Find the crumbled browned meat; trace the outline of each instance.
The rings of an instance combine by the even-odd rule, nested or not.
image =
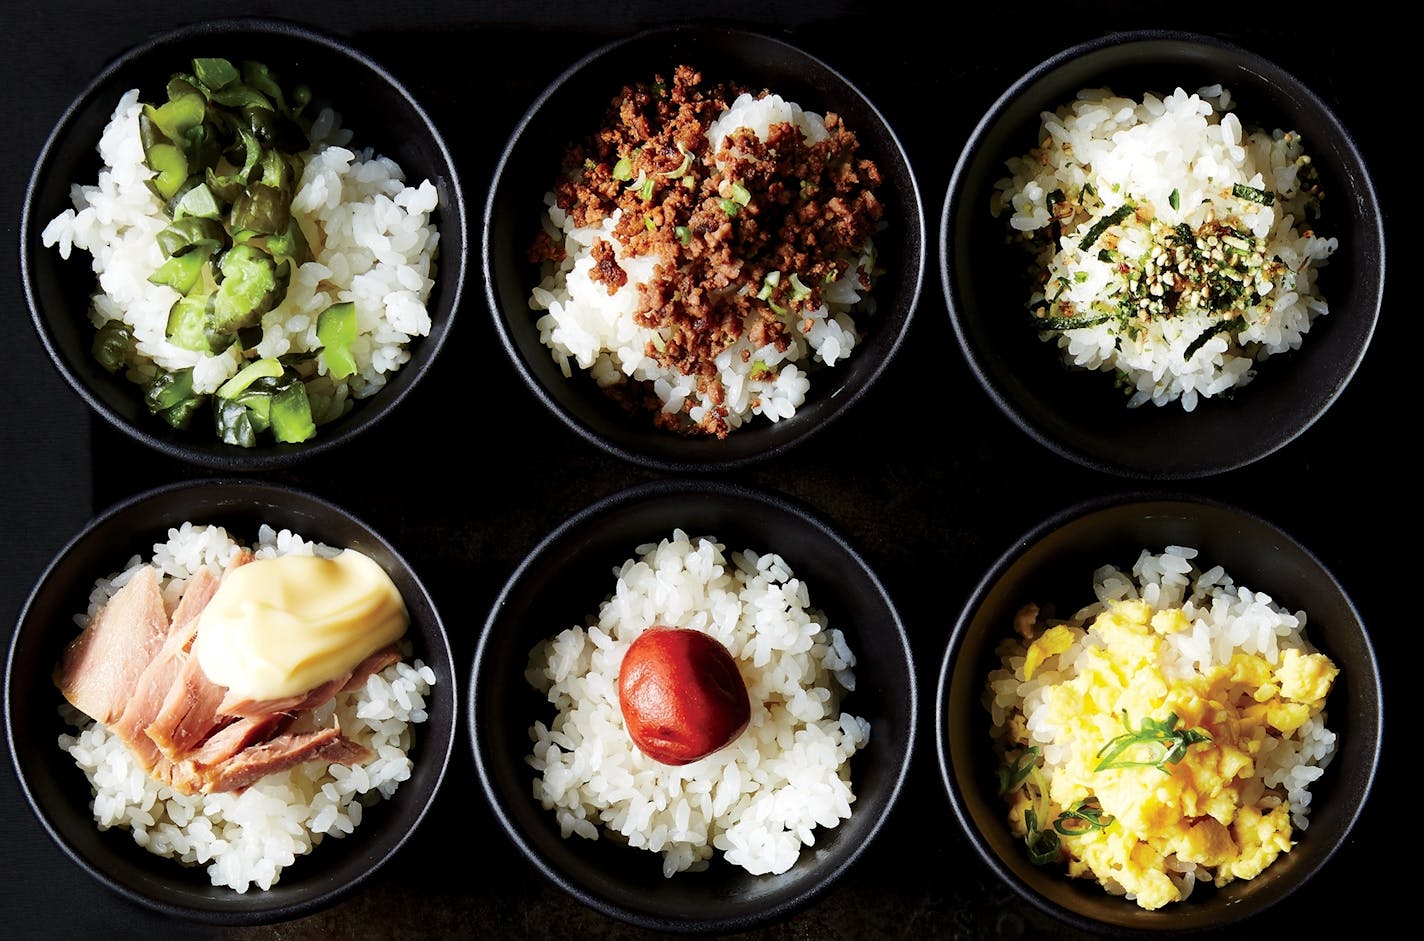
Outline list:
[[[612,99],[599,129],[567,149],[554,190],[558,206],[579,226],[597,225],[621,209],[613,234],[628,254],[657,257],[652,279],[639,285],[634,318],[659,336],[645,352],[659,364],[696,378],[698,390],[715,403],[701,422],[667,412],[652,391],[618,386],[608,391],[628,409],[651,414],[655,425],[684,433],[725,437],[731,430],[714,359],[749,330],[751,342],[786,350],[806,313],[819,308],[824,286],[848,274],[882,218],[883,207],[874,192],[883,182],[875,163],[858,156],[858,140],[835,112],[824,115],[828,136],[813,145],[790,122],[772,126],[765,141],[746,128],[731,133],[714,154],[706,130],[747,87],[707,81],[697,69],[681,64],[672,75],[627,85]],[[611,243],[601,240],[594,247],[593,277],[613,293],[628,280]],[[531,261],[560,260],[564,251],[542,232],[530,249]],[[870,272],[854,273],[869,290]]]
[[[627,282],[627,275],[616,259],[616,251],[613,244],[603,239],[598,239],[592,247],[592,255],[594,263],[590,276],[592,280],[605,283],[608,295],[612,295]]]
[[[548,232],[542,230],[536,237],[528,252],[529,260],[536,264],[547,262],[560,262],[566,257],[566,253],[562,245],[555,242]]]

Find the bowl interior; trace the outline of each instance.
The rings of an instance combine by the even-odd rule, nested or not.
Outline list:
[[[1348,834],[1369,792],[1378,758],[1382,718],[1378,668],[1367,632],[1345,591],[1313,555],[1273,525],[1230,507],[1188,499],[1146,499],[1111,503],[1061,515],[1023,540],[995,566],[976,590],[955,628],[941,674],[937,718],[941,768],[955,810],[980,855],[1014,888],[1043,909],[1090,931],[1191,931],[1214,927],[1257,913],[1295,891],[1321,867]],[[986,677],[997,665],[994,646],[1011,632],[1014,614],[1025,602],[1051,602],[1062,612],[1093,602],[1092,574],[1103,563],[1129,568],[1143,548],[1159,552],[1168,544],[1197,547],[1199,564],[1222,565],[1238,585],[1265,592],[1287,609],[1307,613],[1306,637],[1341,668],[1326,705],[1327,725],[1339,735],[1336,755],[1313,787],[1309,829],[1295,833],[1297,844],[1252,881],[1237,880],[1218,890],[1199,883],[1189,899],[1152,912],[1109,894],[1090,879],[1071,879],[1061,867],[1035,867],[1008,827],[995,776],[997,762],[989,734],[989,717],[980,700]]]
[[[110,509],[60,552],[34,589],[22,613],[9,656],[5,707],[10,749],[25,794],[42,823],[64,851],[99,880],[135,902],[191,920],[237,924],[285,920],[330,904],[353,890],[395,853],[419,824],[444,775],[454,738],[456,683],[451,656],[438,611],[419,579],[389,544],[355,518],[319,498],[270,485],[232,481],[212,481],[204,484],[168,486]],[[91,796],[86,777],[57,743],[60,734],[71,730],[60,717],[61,697],[50,676],[65,644],[77,634],[73,616],[83,613],[95,580],[123,569],[135,554],[147,558],[169,529],[185,521],[222,524],[240,542],[254,542],[262,522],[330,545],[355,547],[378,561],[391,575],[409,607],[414,653],[438,675],[427,701],[429,720],[416,727],[412,776],[387,800],[370,807],[354,833],[340,840],[327,840],[283,871],[280,882],[267,891],[254,888],[243,894],[210,884],[204,867],[189,867],[139,848],[126,828],[99,829],[90,812]]]
[[[485,209],[483,244],[486,286],[494,319],[508,352],[533,393],[579,434],[621,457],[673,470],[732,466],[771,457],[822,427],[861,395],[889,361],[906,330],[918,296],[924,264],[923,215],[915,178],[897,138],[873,105],[841,74],[812,56],[777,39],[734,29],[710,27],[662,27],[597,49],[557,78],[522,119],[500,159]],[[540,228],[544,195],[550,190],[566,146],[596,128],[610,102],[625,84],[672,72],[681,63],[701,69],[709,81],[727,80],[775,92],[817,113],[837,112],[858,136],[862,155],[876,161],[885,179],[877,193],[885,204],[886,227],[875,239],[884,272],[873,293],[879,306],[866,321],[868,335],[847,359],[812,377],[807,399],[793,417],[772,423],[760,418],[722,439],[692,439],[657,430],[614,405],[583,371],[566,379],[540,338],[528,295],[539,279],[538,267],[527,261],[526,252]]]
[[[343,41],[282,21],[241,18],[214,20],[162,34],[124,53],[97,76],[60,118],[36,164],[22,210],[21,273],[36,329],[62,375],[103,417],[130,436],[166,454],[196,463],[235,471],[283,466],[342,443],[392,409],[428,369],[447,333],[458,302],[466,264],[464,207],[456,167],[436,127],[400,84],[380,66]],[[97,284],[88,253],[76,248],[67,261],[40,239],[49,221],[73,205],[68,193],[72,184],[93,185],[103,164],[96,146],[123,92],[138,87],[142,101],[166,101],[165,86],[171,72],[186,70],[194,56],[221,56],[236,61],[253,59],[266,63],[283,83],[307,82],[315,95],[310,113],[329,103],[353,133],[352,148],[370,147],[399,164],[412,186],[427,178],[438,189],[439,206],[432,217],[440,233],[433,287],[427,305],[433,321],[429,335],[412,339],[410,359],[374,397],[359,402],[347,415],[320,427],[315,438],[300,444],[267,444],[248,449],[222,444],[202,421],[185,432],[175,430],[145,410],[140,387],[103,369],[89,352],[95,332],[87,314]]]
[[[831,531],[778,498],[728,486],[664,481],[623,492],[581,513],[537,547],[514,574],[493,608],[477,648],[471,683],[470,725],[477,766],[490,800],[509,836],[540,870],[579,900],[609,915],[647,927],[669,930],[734,930],[769,920],[809,901],[847,868],[878,830],[896,798],[908,766],[916,721],[915,681],[907,642],[895,609],[864,561]],[[844,709],[872,724],[868,745],[851,760],[856,800],[852,816],[831,830],[818,829],[815,847],[804,848],[798,863],[782,875],[753,876],[717,856],[707,871],[662,876],[662,854],[621,846],[605,835],[597,840],[561,837],[554,813],[543,808],[531,795],[534,772],[525,764],[534,720],[552,721],[551,707],[523,678],[531,651],[543,641],[589,617],[613,590],[616,568],[642,544],[671,536],[675,526],[692,536],[712,534],[729,550],[777,551],[809,588],[812,607],[825,611],[830,625],[840,627],[856,657],[856,690],[844,699]]]
[[[1025,432],[1064,456],[1103,471],[1144,478],[1187,478],[1236,468],[1277,450],[1306,429],[1331,404],[1354,373],[1372,334],[1382,296],[1383,252],[1381,220],[1370,179],[1349,134],[1316,95],[1285,71],[1253,54],[1205,37],[1185,38],[1168,34],[1132,34],[1132,38],[1099,40],[1062,53],[1035,68],[995,103],[970,139],[953,176],[941,219],[940,249],[946,299],[960,343],[987,392]],[[1190,414],[1176,404],[1130,408],[1108,374],[1065,367],[1054,343],[1041,342],[1026,322],[1027,287],[1023,254],[1005,242],[1006,221],[990,215],[989,200],[996,181],[1006,176],[1005,160],[1033,148],[1041,114],[1067,105],[1082,88],[1108,86],[1120,95],[1167,94],[1178,86],[1190,91],[1218,82],[1232,92],[1234,109],[1245,125],[1297,130],[1319,173],[1325,196],[1320,232],[1339,238],[1339,248],[1319,274],[1319,285],[1331,312],[1316,319],[1299,349],[1260,362],[1257,377],[1230,397],[1203,398]]]

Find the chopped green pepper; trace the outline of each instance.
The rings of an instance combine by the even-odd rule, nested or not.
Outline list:
[[[295,380],[272,396],[270,417],[272,433],[279,442],[296,443],[307,440],[313,436],[316,430],[305,385],[300,380]]]
[[[113,373],[124,367],[132,360],[136,348],[135,339],[129,326],[121,320],[108,320],[98,328],[91,347],[91,353],[106,371]]]
[[[184,294],[189,293],[197,283],[210,254],[197,248],[181,254],[172,255],[146,279],[151,283],[170,287]]]
[[[225,253],[220,264],[222,279],[216,294],[210,326],[218,332],[232,334],[240,328],[257,324],[264,313],[278,304],[285,293],[285,286],[280,282],[277,264],[271,256],[252,245],[236,245]]]
[[[358,335],[354,302],[344,302],[329,306],[319,314],[317,324],[317,335],[322,344],[322,355],[326,363],[329,374],[338,380],[356,373],[356,366],[350,347]]]
[[[170,342],[183,348],[206,353],[220,352],[231,344],[231,337],[223,338],[208,332],[209,313],[213,298],[213,293],[192,293],[178,299],[170,309],[166,330],[166,335]]]

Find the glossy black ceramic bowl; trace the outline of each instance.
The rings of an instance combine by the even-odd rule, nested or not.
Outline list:
[[[942,284],[956,337],[983,390],[1024,432],[1057,454],[1097,470],[1140,479],[1186,479],[1231,470],[1271,454],[1305,432],[1338,397],[1364,357],[1380,311],[1385,273],[1382,217],[1371,176],[1350,134],[1314,89],[1317,82],[1295,76],[1265,56],[1208,35],[1154,30],[1111,34],[1068,48],[1033,66],[992,104],[969,138],[952,176],[940,219],[939,259]],[[1218,82],[1229,90],[1242,124],[1299,131],[1325,194],[1318,233],[1338,238],[1339,246],[1319,275],[1318,285],[1330,312],[1315,319],[1300,348],[1256,362],[1257,376],[1230,396],[1205,397],[1188,413],[1178,402],[1129,408],[1111,373],[1067,367],[1054,343],[1041,341],[1029,319],[1025,253],[1007,241],[1007,216],[995,218],[989,205],[996,181],[1009,175],[1004,162],[1037,146],[1040,115],[1070,104],[1080,89],[1107,86],[1127,98],[1170,93],[1179,86],[1190,92]]]
[[[907,330],[919,296],[925,260],[924,219],[915,175],[893,129],[850,79],[815,56],[780,39],[725,26],[685,25],[651,29],[597,48],[560,74],[525,112],[500,157],[483,211],[482,254],[489,307],[497,331],[522,382],[569,428],[606,451],[638,464],[680,472],[724,469],[770,459],[822,429],[860,400],[891,360]],[[875,313],[857,316],[865,334],[849,356],[827,369],[812,371],[806,399],[791,417],[773,421],[758,415],[723,438],[684,435],[654,427],[649,415],[620,408],[574,361],[568,378],[542,341],[537,322],[542,313],[530,308],[531,291],[541,280],[540,268],[527,258],[567,148],[597,128],[609,104],[625,85],[671,76],[680,63],[701,69],[707,82],[728,81],[773,92],[817,114],[836,112],[859,139],[858,155],[875,161],[884,180],[875,193],[884,206],[883,228],[874,236],[881,273],[872,290]]]
[[[284,20],[242,17],[198,22],[153,36],[121,53],[90,81],[57,122],[34,165],[23,207],[20,236],[21,273],[34,327],[59,373],[102,419],[131,438],[177,460],[236,473],[284,467],[352,440],[395,409],[433,365],[459,308],[466,267],[466,222],[459,171],[439,129],[398,79],[349,40]],[[66,209],[72,209],[71,185],[94,185],[103,164],[98,151],[100,137],[123,93],[137,87],[144,102],[164,102],[170,74],[190,70],[194,56],[262,61],[288,86],[304,81],[313,89],[309,117],[329,103],[353,135],[350,146],[390,158],[400,166],[410,187],[428,179],[436,188],[439,202],[431,218],[440,235],[426,307],[432,321],[428,334],[411,338],[408,360],[376,394],[360,400],[343,416],[318,426],[315,436],[299,443],[278,444],[270,433],[260,434],[254,447],[225,444],[215,432],[212,409],[201,407],[186,430],[176,430],[145,407],[144,387],[102,367],[91,352],[96,330],[89,318],[90,297],[99,289],[90,254],[76,247],[67,260],[41,240],[45,227]]]
[[[285,921],[319,910],[355,892],[395,855],[422,822],[444,778],[456,731],[457,680],[441,616],[417,573],[393,545],[350,512],[315,495],[276,484],[215,478],[166,485],[127,499],[99,513],[57,554],[32,589],[15,628],[6,671],[5,716],[10,754],[21,790],[35,815],[58,846],[77,865],[120,896],[182,921],[229,926]],[[84,613],[96,581],[126,569],[135,555],[147,559],[184,521],[222,525],[238,542],[255,543],[262,523],[335,547],[355,548],[376,560],[389,573],[408,607],[413,654],[433,670],[437,679],[425,700],[429,719],[414,726],[411,774],[388,800],[372,803],[353,832],[341,839],[327,838],[283,870],[269,890],[253,884],[245,893],[212,885],[204,866],[189,866],[142,849],[125,826],[100,831],[91,811],[93,797],[84,773],[59,745],[60,734],[74,732],[59,713],[63,698],[51,677],[65,644],[79,633],[73,618]]]
[[[532,548],[502,588],[479,637],[471,674],[468,727],[484,795],[510,840],[537,870],[586,906],[628,923],[665,932],[729,932],[772,922],[813,901],[844,876],[878,832],[895,804],[910,764],[917,723],[916,680],[906,635],[894,605],[865,559],[812,511],[780,495],[711,480],[668,478],[622,490],[588,505]],[[810,607],[824,612],[827,627],[840,628],[854,657],[855,689],[843,697],[841,709],[870,723],[868,742],[850,758],[849,773],[855,797],[850,816],[833,828],[816,827],[814,846],[802,847],[796,863],[780,874],[755,875],[715,854],[705,870],[663,875],[663,854],[628,846],[604,831],[598,839],[562,835],[556,814],[533,796],[537,774],[528,763],[533,723],[554,721],[554,707],[525,677],[532,652],[545,641],[595,615],[616,586],[616,570],[642,546],[672,537],[676,527],[691,537],[712,536],[730,553],[748,549],[779,553],[808,590]]]
[[[1087,501],[1050,516],[1018,540],[989,568],[961,611],[942,662],[935,699],[935,735],[943,782],[963,832],[986,864],[1031,904],[1071,925],[1099,936],[1183,934],[1235,927],[1248,920],[1267,931],[1271,922],[1261,914],[1304,888],[1346,840],[1370,794],[1380,754],[1383,725],[1381,680],[1369,633],[1345,589],[1310,550],[1270,522],[1233,506],[1193,496],[1128,493]],[[1142,550],[1160,553],[1169,545],[1196,548],[1202,571],[1220,564],[1238,585],[1266,594],[1289,611],[1306,613],[1305,637],[1340,669],[1325,703],[1325,725],[1337,735],[1336,752],[1312,786],[1308,829],[1293,832],[1294,845],[1252,880],[1238,879],[1219,889],[1199,882],[1189,897],[1152,911],[1104,890],[1091,878],[1070,878],[1065,865],[1033,865],[1024,840],[1010,832],[1005,801],[999,794],[999,761],[990,738],[991,716],[983,701],[987,677],[999,665],[995,646],[1013,634],[1015,614],[1025,603],[1052,604],[1062,617],[1094,602],[1093,572],[1108,563],[1128,573]]]

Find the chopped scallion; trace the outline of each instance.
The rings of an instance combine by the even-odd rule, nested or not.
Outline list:
[[[1126,709],[1122,715],[1125,732],[1106,743],[1097,754],[1099,760],[1094,771],[1134,767],[1154,767],[1165,773],[1169,773],[1163,765],[1177,763],[1184,757],[1189,745],[1213,741],[1207,734],[1195,729],[1176,729],[1180,717],[1173,711],[1163,720],[1154,720],[1149,716],[1142,719],[1139,729],[1132,730]],[[1140,758],[1124,758],[1129,749],[1146,748],[1146,755]]]

